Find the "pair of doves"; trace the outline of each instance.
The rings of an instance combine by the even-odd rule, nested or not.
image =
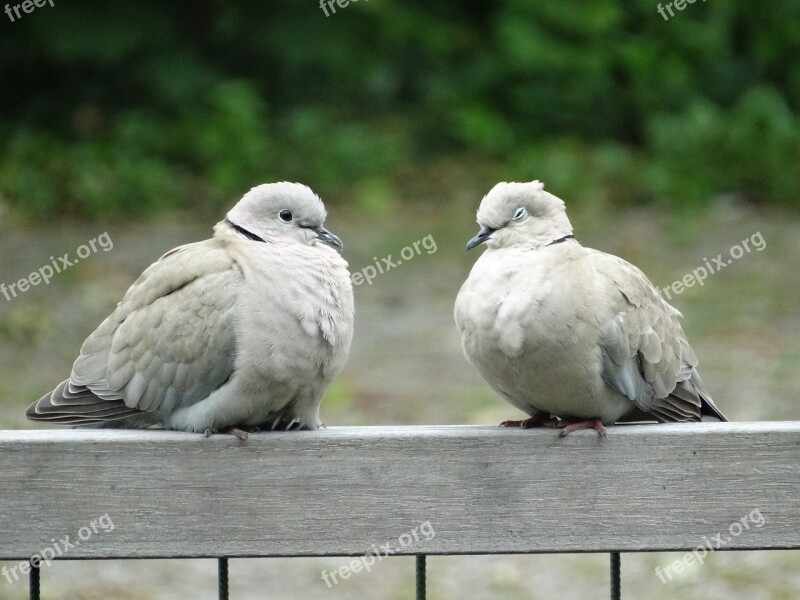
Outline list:
[[[340,256],[341,240],[323,226],[327,214],[320,198],[304,185],[284,182],[257,186],[248,192],[215,227],[213,238],[172,249],[142,273],[114,310],[86,340],[68,378],[26,410],[30,420],[77,426],[136,428],[151,427],[205,433],[226,432],[246,439],[248,431],[320,428],[319,406],[327,388],[346,363],[353,335],[354,309],[352,285],[346,261]],[[664,421],[699,421],[704,414],[726,420],[708,395],[696,369],[697,360],[679,323],[680,313],[661,298],[654,286],[638,268],[615,256],[587,248],[576,241],[563,202],[537,182],[497,184],[483,199],[476,217],[481,230],[466,247],[487,246],[457,296],[455,318],[466,357],[500,396],[529,415],[529,420],[504,422],[503,426],[560,427],[562,436],[577,429],[594,428],[605,437],[605,426],[624,418]]]

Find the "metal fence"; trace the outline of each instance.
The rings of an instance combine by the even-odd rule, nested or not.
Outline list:
[[[525,431],[486,427],[367,427],[333,428],[322,431],[257,434],[244,441],[222,434],[206,439],[198,435],[159,431],[3,431],[0,440],[0,560],[31,560],[30,598],[40,598],[40,560],[111,558],[218,558],[220,599],[228,598],[228,559],[242,557],[365,556],[376,540],[398,540],[398,534],[427,523],[436,536],[425,539],[424,553],[412,545],[397,547],[394,554],[416,557],[416,598],[426,598],[426,559],[428,555],[590,552],[610,552],[610,596],[621,596],[620,556],[625,552],[694,550],[703,534],[731,530],[725,550],[800,548],[800,422],[634,425],[611,428],[607,440],[585,431],[559,439],[550,431]],[[734,532],[755,509],[764,521],[740,537]],[[112,514],[114,535],[95,535]],[[67,535],[59,547],[53,532],[78,532],[72,543]],[[316,535],[306,535],[311,522]]]
[[[415,560],[415,567],[416,571],[415,584],[416,591],[415,596],[416,600],[426,600],[427,595],[426,582],[426,555],[416,555]],[[620,553],[611,553],[611,570],[610,593],[611,600],[621,600]],[[219,558],[218,563],[218,576],[219,600],[229,600],[228,558]],[[32,566],[29,576],[29,600],[40,600],[40,568]]]

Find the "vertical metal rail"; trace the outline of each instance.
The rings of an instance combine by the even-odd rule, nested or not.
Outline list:
[[[619,552],[612,552],[610,556],[610,596],[611,600],[621,600],[621,556]]]
[[[610,556],[610,600],[621,600],[621,556],[619,552],[612,552]],[[416,555],[415,559],[416,579],[416,600],[426,600],[426,555]],[[219,600],[229,600],[229,574],[227,558],[219,558],[218,566]],[[40,569],[31,565],[29,577],[29,600],[40,600]]]
[[[416,600],[426,600],[426,555],[416,555]]]
[[[29,596],[30,600],[40,600],[40,571],[39,567],[31,565],[31,569],[29,575]]]
[[[227,558],[218,558],[218,576],[219,600],[229,600],[229,583],[228,560]]]

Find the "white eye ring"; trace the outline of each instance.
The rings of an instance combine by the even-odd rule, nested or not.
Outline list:
[[[514,221],[518,221],[522,219],[528,215],[527,210],[523,207],[519,207],[521,208],[518,208],[514,215],[512,220]]]
[[[287,209],[284,209],[279,212],[279,219],[285,223],[290,223],[293,219],[293,215],[291,211]]]

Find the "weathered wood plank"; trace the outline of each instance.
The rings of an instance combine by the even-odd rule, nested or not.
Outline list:
[[[619,426],[609,429],[610,439],[600,439],[593,431],[576,433],[560,440],[552,430],[521,431],[487,427],[357,427],[308,432],[251,435],[245,443],[225,434],[211,437],[162,431],[0,431],[0,559],[24,559],[68,535],[73,543],[91,522],[107,514],[115,528],[104,534],[102,527],[61,558],[358,555],[389,542],[398,554],[633,551],[691,549],[722,533],[725,549],[800,548],[800,423],[763,423]],[[431,528],[417,529],[419,541],[400,549],[401,537],[427,521]],[[736,536],[737,526],[744,519],[749,526]]]

